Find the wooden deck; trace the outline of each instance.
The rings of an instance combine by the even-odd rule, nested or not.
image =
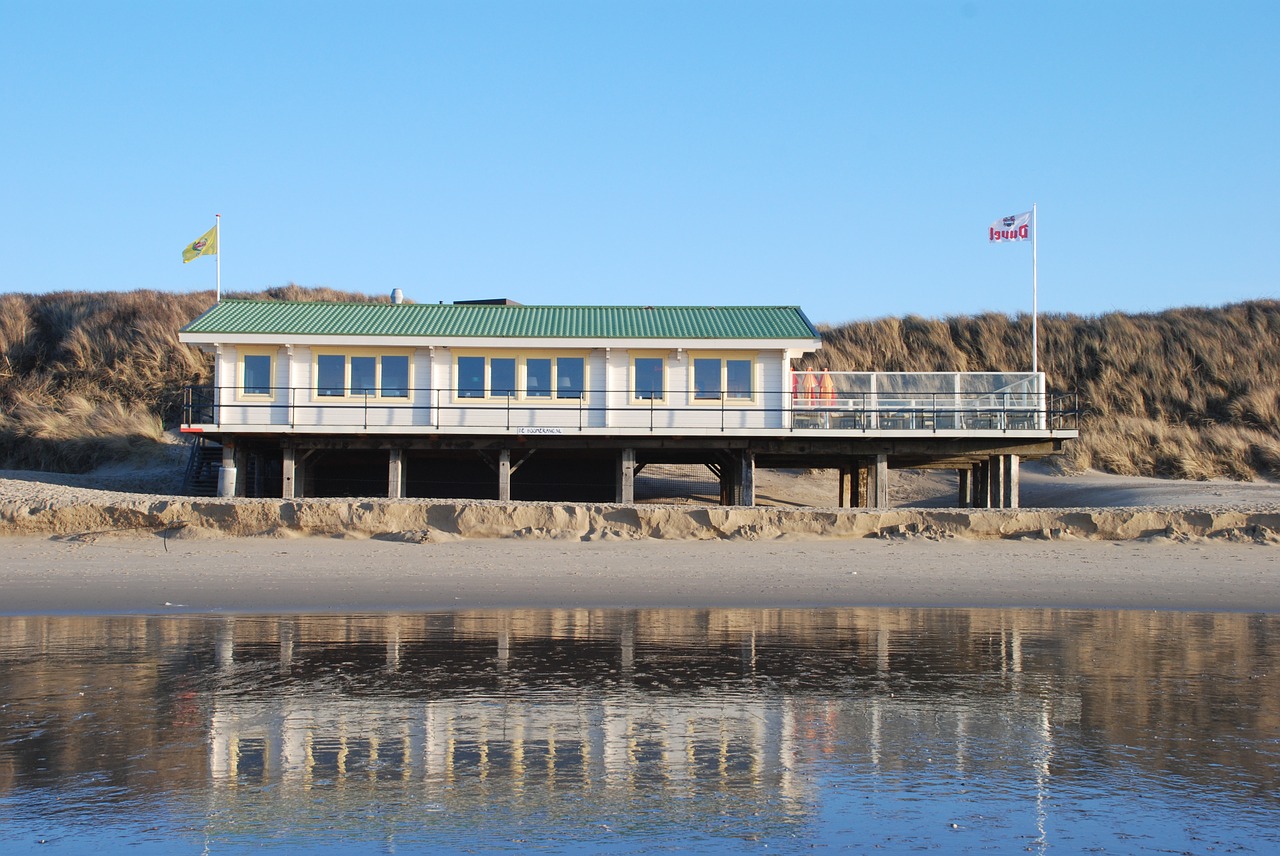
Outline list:
[[[794,372],[790,389],[755,390],[748,400],[715,390],[690,391],[679,399],[639,401],[633,390],[586,390],[578,401],[538,402],[517,389],[503,398],[472,401],[453,389],[406,389],[397,400],[363,394],[320,397],[314,389],[296,387],[246,391],[230,387],[191,387],[187,392],[182,430],[223,444],[222,468],[233,475],[221,492],[299,496],[326,483],[326,468],[385,470],[387,496],[412,494],[410,472],[452,468],[469,461],[496,475],[492,486],[475,495],[512,499],[513,475],[535,455],[541,456],[529,474],[556,460],[554,472],[535,476],[550,485],[576,471],[604,470],[614,500],[633,502],[635,474],[648,464],[703,463],[719,480],[724,504],[753,504],[755,466],[833,468],[841,473],[841,493],[852,505],[885,506],[890,468],[953,468],[961,471],[959,505],[1017,506],[1017,461],[1056,454],[1078,434],[1079,409],[1074,398],[1045,395],[1043,375],[955,373],[922,374]],[[582,500],[602,500],[602,489],[582,492]],[[448,486],[420,487],[434,496]],[[548,499],[565,495],[547,487]],[[530,487],[527,496],[543,497]]]

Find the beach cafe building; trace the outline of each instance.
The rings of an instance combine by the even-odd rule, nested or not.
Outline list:
[[[654,464],[703,464],[719,482],[722,505],[753,505],[756,468],[829,468],[838,471],[840,505],[886,507],[891,468],[951,468],[959,471],[959,506],[1017,507],[1019,461],[1055,454],[1076,434],[1075,413],[1047,397],[1043,373],[916,373],[800,371],[792,366],[821,347],[820,335],[799,307],[786,306],[531,306],[504,300],[412,305],[395,299],[388,304],[223,300],[181,329],[179,339],[214,355],[214,384],[186,390],[182,431],[198,435],[220,462],[219,495],[433,497],[634,502],[637,473]]]

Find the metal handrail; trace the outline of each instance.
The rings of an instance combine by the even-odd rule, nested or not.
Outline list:
[[[573,399],[530,399],[521,392],[485,399],[460,398],[456,389],[412,389],[406,396],[382,397],[366,392],[339,397],[317,396],[315,388],[297,387],[270,388],[264,395],[246,395],[243,387],[194,386],[183,389],[183,425],[245,426],[281,424],[295,430],[313,424],[368,429],[372,426],[448,429],[503,427],[507,431],[541,427],[582,431],[606,425],[652,432],[688,428],[706,429],[718,423],[720,432],[733,431],[729,416],[759,416],[750,426],[793,431],[944,431],[1072,430],[1079,427],[1079,398],[1073,394],[1008,393],[998,396],[987,393],[846,393],[837,397],[777,390],[757,391],[751,401],[737,402],[722,391],[709,391],[719,397],[659,405],[652,397],[643,406],[633,390],[614,390],[610,394],[627,396],[625,404],[607,404],[605,390],[586,390]],[[640,419],[614,419],[612,414],[626,414]],[[760,405],[764,399],[780,403]]]

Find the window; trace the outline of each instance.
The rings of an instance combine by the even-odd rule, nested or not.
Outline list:
[[[345,377],[346,357],[342,355],[318,355],[317,360],[317,395],[323,397],[341,397],[345,395]]]
[[[243,359],[242,393],[246,395],[272,395],[271,370],[272,358],[268,355],[260,355],[246,354]]]
[[[741,359],[728,359],[725,361],[726,367],[726,380],[725,387],[728,399],[747,400],[752,399],[752,361]]]
[[[316,356],[315,369],[315,389],[317,397],[400,398],[409,398],[410,360],[409,355],[333,354],[320,353]]]
[[[525,396],[531,398],[550,398],[552,394],[552,360],[548,358],[529,358],[525,360],[526,372],[526,383]]]
[[[719,400],[721,396],[721,360],[717,358],[698,358],[693,361],[695,400]]]
[[[556,397],[563,399],[581,399],[585,388],[585,359],[580,357],[559,357],[556,361],[557,378],[556,383]]]
[[[485,398],[485,367],[486,359],[482,357],[460,356],[457,361],[457,390],[459,398]]]
[[[665,400],[665,360],[660,357],[637,357],[633,360],[632,383],[632,400],[657,401]]]
[[[516,369],[517,361],[513,358],[493,358],[490,362],[490,389],[493,397],[508,398],[515,397],[517,389],[516,380]]]
[[[734,357],[696,357],[692,361],[694,401],[731,401],[748,402],[754,399],[753,377],[754,373],[754,362],[752,358]]]
[[[586,382],[586,358],[578,356],[532,357],[507,357],[471,355],[456,356],[457,394],[458,399],[486,399],[581,400],[585,394]]]
[[[409,356],[381,356],[381,370],[380,393],[383,398],[407,398],[409,394]]]
[[[376,394],[376,380],[377,358],[369,356],[352,356],[350,360],[350,390],[352,395],[364,396]]]

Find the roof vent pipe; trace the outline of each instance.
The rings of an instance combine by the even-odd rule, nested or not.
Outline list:
[[[391,302],[396,305],[403,304],[404,298],[403,290],[400,288],[393,288],[391,295]]]

